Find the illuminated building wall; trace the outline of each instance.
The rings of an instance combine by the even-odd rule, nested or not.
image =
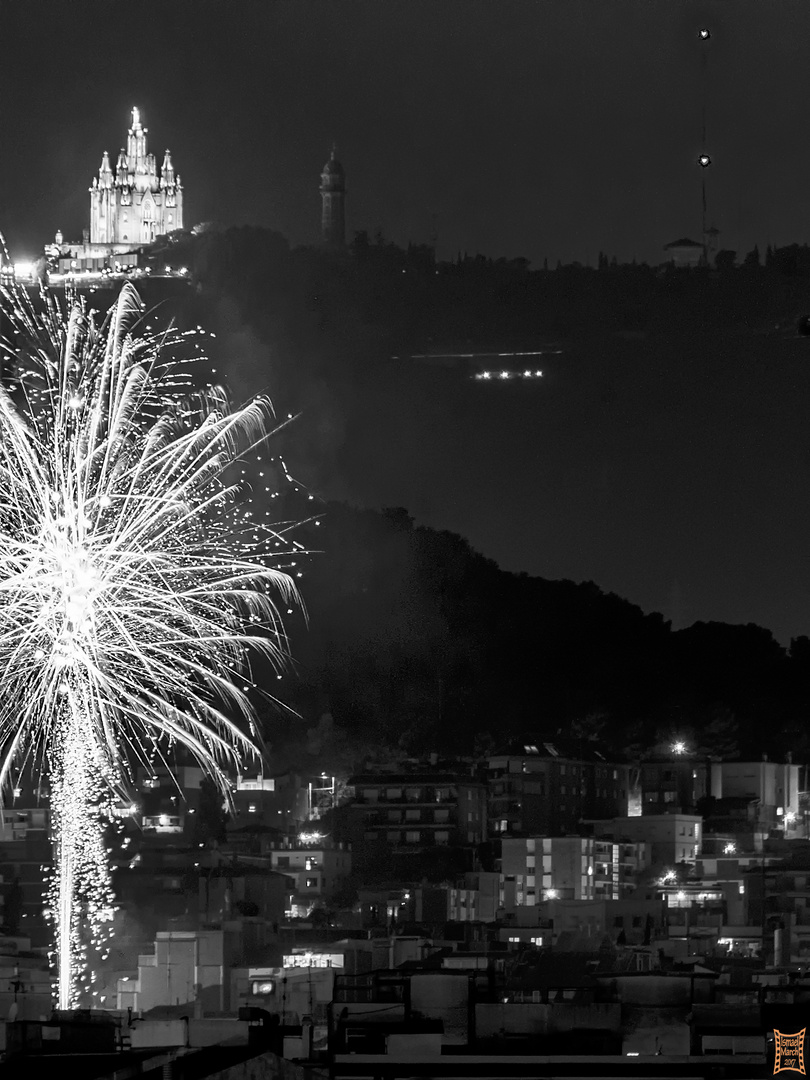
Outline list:
[[[593,900],[596,896],[594,882],[594,838],[570,836],[566,837],[553,837],[503,838],[502,846],[503,905],[507,911],[513,907],[532,906],[549,899]]]
[[[294,828],[307,818],[308,804],[308,784],[307,777],[292,771],[269,776],[262,773],[239,774],[232,792],[233,807],[228,822],[229,833],[242,833],[245,839],[264,833],[269,829],[283,834]],[[259,853],[257,845],[243,844],[243,849]],[[231,843],[236,842],[236,837],[230,836]]]
[[[117,1006],[119,1010],[147,1011],[155,1007],[181,1005],[201,1001],[205,1011],[223,1012],[229,1009],[230,978],[226,978],[226,970],[229,965],[229,950],[232,946],[222,930],[158,932],[153,953],[139,956],[137,978],[120,978],[117,985]]]
[[[800,766],[796,764],[764,760],[751,762],[720,762],[712,764],[712,794],[719,798],[745,798],[758,801],[759,822],[763,825],[772,828],[784,827],[788,829],[798,824],[800,807]]]
[[[702,818],[696,815],[676,814],[665,814],[636,817],[626,817],[605,821],[592,822],[596,837],[611,836],[615,841],[628,843],[643,842],[650,846],[651,866],[672,867],[684,862],[694,864],[701,852],[702,842]]]
[[[643,842],[617,842],[609,837],[537,837],[503,838],[501,865],[501,895],[504,908],[538,905],[543,902],[557,899],[578,900],[617,900],[631,897],[639,876],[652,860],[649,846]]]
[[[157,235],[183,228],[183,190],[179,176],[175,172],[170,153],[167,149],[159,173],[157,168],[155,156],[147,151],[147,129],[141,124],[138,108],[132,109],[132,124],[128,131],[126,148],[121,149],[114,172],[111,166],[108,153],[104,152],[98,176],[94,177],[90,191],[91,210],[90,243],[138,246],[151,243]]]
[[[265,856],[269,857],[272,869],[291,878],[295,884],[293,903],[296,914],[306,914],[314,903],[327,897],[351,874],[352,860],[351,852],[341,844],[333,844],[327,841],[310,845],[294,846],[273,843],[265,846]]]

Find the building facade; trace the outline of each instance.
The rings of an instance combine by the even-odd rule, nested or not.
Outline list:
[[[492,836],[519,835],[561,836],[567,833],[579,833],[582,820],[627,814],[629,766],[609,762],[597,751],[581,757],[570,756],[554,743],[521,746],[520,751],[493,756],[488,759],[489,827]]]
[[[628,844],[642,842],[649,845],[650,866],[663,868],[674,867],[682,863],[695,864],[702,850],[702,818],[696,815],[678,814],[664,814],[617,818],[610,821],[597,821],[592,823],[595,837],[609,837],[614,841]]]
[[[486,836],[486,788],[471,776],[438,771],[421,773],[367,774],[354,777],[351,781],[356,793],[354,811],[363,817],[363,839],[368,842],[383,841],[395,848],[423,849],[429,847],[456,846],[474,846],[482,843]]]
[[[335,844],[320,838],[310,844],[298,845],[283,843],[268,844],[265,849],[265,857],[269,859],[272,869],[291,878],[295,884],[292,912],[294,916],[305,917],[316,903],[325,901],[351,873],[352,859],[351,852],[341,844]]]
[[[711,789],[717,799],[746,799],[756,802],[758,823],[763,829],[783,829],[789,834],[799,835],[800,813],[801,766],[788,762],[777,762],[764,760],[750,762],[719,762],[712,764]]]
[[[113,172],[107,150],[103,154],[98,176],[93,178],[90,190],[90,244],[139,246],[152,243],[158,235],[183,228],[183,190],[180,177],[175,171],[169,150],[165,151],[163,162],[159,172],[154,154],[149,153],[147,147],[147,128],[143,127],[138,109],[133,107],[126,148],[122,148]]]
[[[641,761],[631,770],[632,798],[642,814],[688,813],[693,814],[697,812],[698,803],[710,793],[709,766],[706,762],[677,757]]]
[[[619,900],[631,895],[636,885],[636,878],[646,867],[650,857],[648,845],[643,842],[618,842],[602,837],[506,837],[502,840],[501,883],[502,906],[507,910],[523,906],[530,907],[549,900]]]

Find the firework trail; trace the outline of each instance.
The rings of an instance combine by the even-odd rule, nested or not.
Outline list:
[[[48,778],[55,866],[50,886],[50,912],[55,924],[59,1008],[73,1007],[80,999],[90,949],[102,947],[111,927],[113,900],[103,834],[112,801],[131,775],[132,765],[171,745],[183,746],[225,788],[224,767],[255,751],[243,728],[255,729],[246,684],[249,652],[257,650],[279,668],[286,659],[286,639],[274,596],[288,605],[298,600],[291,578],[264,562],[267,549],[289,551],[284,526],[261,525],[232,476],[242,453],[267,438],[273,416],[266,398],[232,410],[222,388],[193,389],[191,365],[176,354],[179,335],[139,336],[134,332],[143,308],[135,291],[127,285],[103,322],[73,297],[65,315],[47,294],[40,312],[22,290],[1,297],[10,334],[2,349],[6,378],[0,388],[0,673],[0,784],[29,762],[42,770]]]

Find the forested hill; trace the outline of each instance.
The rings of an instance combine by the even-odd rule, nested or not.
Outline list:
[[[699,623],[675,633],[665,621],[590,583],[545,580],[504,572],[456,535],[414,526],[405,510],[357,510],[332,503],[303,587],[311,618],[309,631],[293,633],[301,680],[283,693],[311,725],[326,712],[359,743],[398,745],[412,751],[473,749],[496,745],[512,735],[553,736],[560,732],[612,744],[617,751],[647,748],[674,734],[711,753],[810,755],[810,640],[800,637],[784,650],[763,627]],[[340,428],[358,367],[406,350],[425,351],[467,342],[481,349],[551,334],[657,334],[668,326],[796,334],[797,317],[810,309],[810,249],[793,247],[733,265],[727,255],[712,272],[661,272],[642,266],[530,270],[525,262],[463,257],[438,265],[427,248],[402,249],[360,233],[349,251],[336,255],[313,249],[292,250],[279,234],[253,228],[177,235],[155,254],[156,262],[188,267],[197,291],[198,318],[216,329],[239,360],[227,372],[239,394],[270,388],[283,411],[317,403],[321,426]],[[330,432],[305,421],[296,447],[317,489],[329,492]]]
[[[402,249],[380,237],[359,233],[346,252],[333,253],[317,248],[291,249],[284,236],[269,230],[244,227],[173,235],[154,248],[154,266],[187,266],[191,277],[208,296],[230,295],[249,326],[269,344],[308,352],[310,365],[318,354],[381,357],[391,352],[424,351],[467,342],[480,349],[522,339],[534,342],[538,336],[658,332],[675,326],[696,328],[743,327],[764,331],[794,326],[797,317],[810,314],[810,247],[803,245],[750,253],[736,265],[733,252],[718,253],[716,270],[666,271],[643,264],[616,265],[601,256],[599,270],[575,264],[550,269],[531,269],[527,261],[462,255],[450,262],[437,262],[432,249],[418,244]]]
[[[700,623],[675,633],[659,614],[650,614],[589,582],[552,581],[504,572],[455,535],[415,526],[404,510],[361,511],[335,504],[327,508],[324,553],[313,558],[304,589],[311,618],[310,630],[293,637],[300,664],[302,713],[310,718],[326,712],[361,742],[399,745],[412,752],[485,749],[516,737],[597,739],[621,752],[644,752],[660,742],[684,737],[695,750],[734,756],[810,754],[810,640],[800,637],[784,650],[763,627]]]

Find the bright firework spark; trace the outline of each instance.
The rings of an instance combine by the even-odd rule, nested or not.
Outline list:
[[[262,563],[270,539],[277,549],[283,533],[258,526],[229,476],[240,453],[266,439],[272,409],[264,398],[232,411],[221,388],[193,391],[189,367],[167,349],[167,340],[132,333],[143,308],[132,286],[126,286],[101,325],[75,299],[65,317],[51,299],[38,314],[24,293],[3,294],[14,341],[4,348],[16,391],[0,386],[0,741],[4,751],[0,784],[29,759],[37,761],[49,777],[55,865],[50,891],[50,911],[55,923],[60,1008],[70,1008],[79,1001],[90,949],[103,947],[114,907],[103,833],[113,796],[125,781],[134,760],[146,761],[152,749],[181,744],[224,786],[224,765],[254,751],[240,725],[252,725],[253,713],[244,683],[249,649],[258,649],[279,669],[286,658],[286,638],[271,592],[291,605],[298,596],[289,576]]]

